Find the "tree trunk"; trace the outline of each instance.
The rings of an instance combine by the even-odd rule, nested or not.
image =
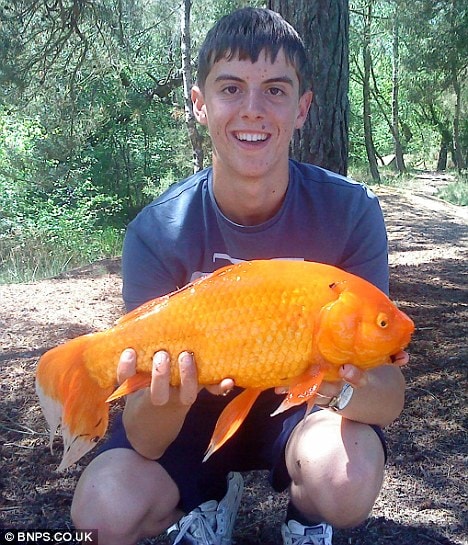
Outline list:
[[[342,174],[346,174],[348,163],[349,104],[348,99],[349,75],[348,45],[349,35],[349,11],[348,0],[269,0],[268,4],[269,8],[278,12],[295,27],[303,39],[311,62],[314,98],[308,118],[302,129],[294,135],[291,152],[293,157],[298,160],[312,163]]]
[[[443,139],[442,139],[438,156],[437,169],[436,167],[437,172],[441,172],[446,170],[447,166],[448,150],[448,146],[447,142]]]
[[[461,144],[459,126],[460,126],[461,104],[461,87],[454,69],[452,79],[452,83],[455,93],[456,99],[454,116],[453,123],[453,149],[454,161],[457,169],[460,173],[466,166],[464,160]]]
[[[462,107],[461,103],[462,99],[462,90],[460,77],[463,78],[463,72],[466,72],[466,66],[461,59],[457,59],[457,55],[449,54],[448,56],[450,67],[451,77],[451,81],[456,98],[455,103],[455,108],[453,122],[453,155],[456,168],[460,172],[466,167],[460,136],[460,120]],[[452,0],[450,4],[449,17],[451,31],[453,36],[457,36],[460,34],[455,30],[459,23],[458,18],[462,12],[462,7],[458,4],[457,0]],[[465,71],[461,68],[465,65]]]
[[[397,172],[402,173],[406,172],[406,167],[404,161],[403,151],[400,138],[399,123],[399,17],[398,13],[399,7],[398,2],[396,2],[394,16],[392,33],[393,31],[392,64],[392,134],[394,142],[394,148]]]
[[[364,72],[363,87],[363,116],[365,143],[369,166],[372,178],[376,182],[380,183],[380,175],[377,164],[374,144],[373,142],[371,110],[371,98],[370,79],[372,63],[370,48],[373,0],[369,0],[364,17],[363,55]]]
[[[191,9],[191,0],[183,0],[181,5],[182,9],[181,18],[181,44],[182,66],[183,88],[184,100],[185,118],[188,131],[193,150],[194,173],[203,169],[204,154],[203,149],[203,138],[197,128],[196,120],[193,113],[191,97],[192,78],[191,61],[190,15]]]

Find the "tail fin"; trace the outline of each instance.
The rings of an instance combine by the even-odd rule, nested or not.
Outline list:
[[[36,389],[42,410],[50,428],[50,440],[51,450],[54,435],[60,424],[64,443],[64,454],[58,470],[61,471],[74,463],[95,446],[98,440],[105,434],[108,425],[109,407],[105,402],[114,387],[103,388],[91,377],[83,359],[83,353],[94,335],[85,335],[72,340],[45,353],[39,361],[36,373]]]

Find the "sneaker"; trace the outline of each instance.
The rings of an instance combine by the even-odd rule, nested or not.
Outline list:
[[[205,502],[183,517],[166,532],[172,537],[176,534],[172,545],[231,545],[233,529],[243,490],[243,479],[240,473],[232,472],[228,474],[228,489],[226,494],[219,504],[215,499]]]
[[[282,525],[282,531],[283,545],[332,545],[332,527],[325,523],[313,526],[305,526],[294,520],[290,520],[286,523]]]

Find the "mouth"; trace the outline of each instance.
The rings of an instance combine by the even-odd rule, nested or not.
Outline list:
[[[255,143],[264,142],[270,138],[269,134],[265,133],[247,132],[243,132],[239,131],[234,133],[235,138],[240,142]]]
[[[398,366],[402,366],[406,364],[408,360],[408,358],[407,354],[401,351],[398,353],[390,356],[391,363]]]

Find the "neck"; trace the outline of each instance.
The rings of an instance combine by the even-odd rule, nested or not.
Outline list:
[[[213,162],[213,189],[217,204],[225,216],[236,223],[247,226],[257,225],[269,220],[279,211],[284,200],[289,180],[289,171],[286,167],[285,172],[279,173],[273,178],[264,179],[237,176],[233,178],[227,176],[216,168],[216,162]]]

